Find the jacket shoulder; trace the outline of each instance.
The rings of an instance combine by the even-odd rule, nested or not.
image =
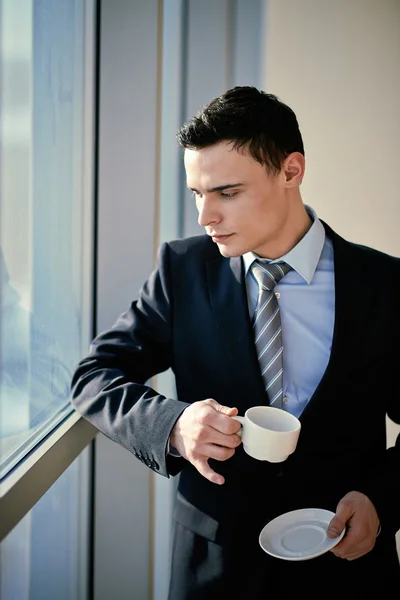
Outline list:
[[[400,258],[377,249],[364,245],[351,242],[348,242],[350,249],[358,259],[358,263],[363,264],[370,269],[373,268],[378,270],[378,279],[390,274],[400,276]]]
[[[331,229],[327,224],[323,222],[327,234],[332,240],[335,248],[340,251],[346,252],[349,261],[353,260],[357,269],[365,267],[368,269],[373,268],[381,268],[384,273],[389,272],[400,274],[400,257],[395,256],[367,245],[353,242],[342,237]]]
[[[180,239],[173,240],[165,243],[164,248],[174,257],[186,257],[192,260],[196,259],[203,260],[207,260],[222,256],[221,255],[217,246],[208,235],[199,235]]]

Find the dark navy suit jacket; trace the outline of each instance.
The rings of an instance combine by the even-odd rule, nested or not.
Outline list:
[[[241,258],[224,258],[208,236],[198,236],[165,244],[160,249],[158,265],[127,312],[121,315],[112,329],[99,335],[76,369],[72,384],[72,400],[74,407],[108,437],[125,447],[154,471],[165,476],[180,474],[175,519],[180,527],[220,548],[233,559],[222,559],[218,567],[203,555],[200,562],[203,574],[209,567],[213,579],[234,576],[235,565],[246,565],[247,572],[258,569],[269,582],[278,571],[281,578],[294,573],[298,582],[305,573],[304,584],[317,573],[332,577],[342,574],[367,590],[380,579],[400,581],[394,534],[400,529],[400,439],[393,448],[386,449],[386,416],[400,425],[400,259],[344,240],[323,222],[334,249],[335,279],[335,320],[331,354],[325,374],[300,418],[302,425],[298,447],[285,463],[277,465],[253,460],[239,447],[232,458],[223,462],[209,460],[212,467],[227,478],[224,486],[212,484],[183,459],[167,455],[168,437],[178,417],[190,403],[211,397],[224,405],[237,407],[241,415],[251,406],[265,404],[265,396],[252,337]],[[366,557],[349,562],[330,555],[295,565],[272,559],[258,547],[258,534],[269,519],[289,510],[314,507],[335,510],[340,498],[353,489],[367,494],[378,511],[382,529],[374,548]],[[177,400],[163,397],[146,384],[152,376],[171,367],[176,377]],[[183,566],[188,554],[196,553],[196,545],[187,548],[181,540],[173,557]],[[202,576],[195,578],[188,598],[204,598],[200,593]],[[170,598],[186,598],[182,591]],[[192,556],[191,570],[197,562]]]

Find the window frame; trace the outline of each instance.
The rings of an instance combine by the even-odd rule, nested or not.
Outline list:
[[[0,484],[0,513],[2,517],[0,524],[0,543],[32,508],[78,456],[92,441],[97,433],[97,429],[74,412],[62,423],[30,453],[25,458],[17,467],[9,473]]]
[[[71,404],[71,412],[59,423],[0,480],[0,543],[28,513],[87,446],[92,443],[98,432],[96,428],[74,411]],[[100,48],[100,10],[101,0],[85,0],[85,28],[84,51],[85,69],[84,92],[84,129],[82,135],[84,146],[84,152],[90,155],[89,167],[84,174],[83,187],[84,204],[83,209],[83,222],[89,237],[83,249],[82,259],[87,266],[87,275],[82,295],[84,300],[82,321],[88,332],[83,344],[88,346],[94,335],[96,319],[96,275],[97,213],[98,132]]]

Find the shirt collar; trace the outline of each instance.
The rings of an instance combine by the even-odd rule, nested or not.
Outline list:
[[[312,225],[303,238],[287,253],[283,256],[277,259],[268,261],[273,263],[283,261],[290,265],[309,285],[311,283],[321,255],[325,241],[325,230],[321,222],[313,209],[309,206],[305,205],[308,214],[313,221]],[[255,259],[260,258],[252,252],[247,252],[243,257],[246,275]]]

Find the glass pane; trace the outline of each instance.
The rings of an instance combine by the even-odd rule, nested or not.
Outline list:
[[[33,446],[70,412],[69,389],[72,372],[89,340],[90,330],[88,321],[91,260],[88,249],[92,245],[90,236],[92,141],[90,123],[93,113],[91,102],[93,69],[93,1],[74,0],[0,0],[0,327],[0,477],[4,476]]]
[[[8,535],[0,544],[0,600],[88,600],[89,548],[89,473],[90,449],[87,449],[78,457],[24,518]]]

